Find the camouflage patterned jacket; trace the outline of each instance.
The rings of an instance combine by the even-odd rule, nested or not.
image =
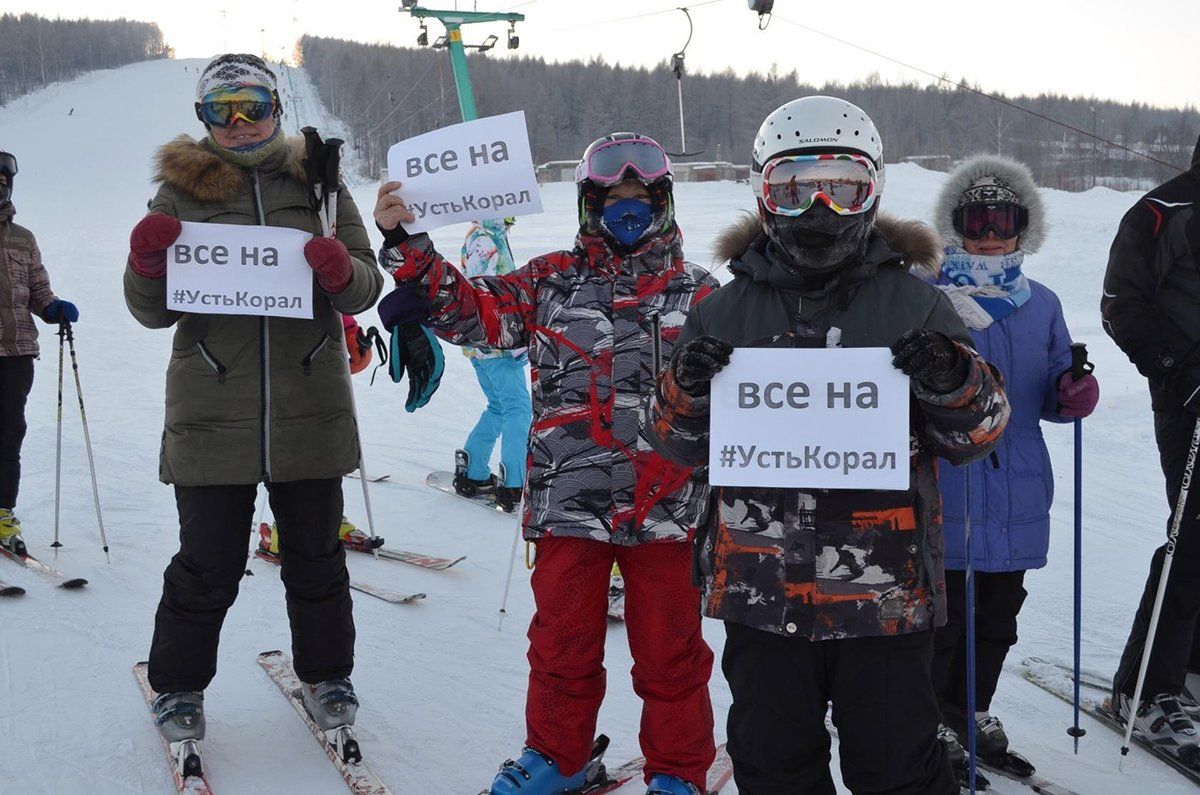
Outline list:
[[[911,633],[945,623],[945,592],[937,456],[958,464],[986,456],[1000,437],[1010,412],[997,375],[969,346],[970,336],[942,293],[908,274],[905,257],[938,259],[939,240],[924,226],[881,218],[864,262],[821,291],[805,291],[789,283],[789,277],[767,252],[757,218],[751,218],[724,235],[717,253],[730,260],[735,278],[690,313],[679,342],[708,334],[742,347],[825,346],[828,329],[840,328],[843,347],[887,347],[908,329],[925,327],[954,338],[969,366],[966,384],[949,395],[932,394],[913,381],[911,428],[910,486],[907,491],[793,489],[714,487],[707,527],[695,537],[697,574],[704,588],[706,615],[779,634],[816,640]],[[668,366],[649,406],[652,444],[679,464],[706,465],[708,452],[708,397],[692,397],[678,387]]]
[[[400,281],[416,279],[429,291],[432,327],[445,341],[511,350],[528,346],[532,372],[533,422],[530,433],[522,519],[526,540],[549,536],[572,536],[625,545],[659,541],[685,541],[694,529],[708,490],[703,478],[653,452],[645,435],[643,405],[655,388],[653,328],[659,322],[662,362],[667,360],[691,306],[718,285],[706,271],[683,260],[678,228],[628,256],[615,256],[600,238],[580,235],[573,250],[544,254],[510,274],[467,279],[435,251],[427,235],[421,234],[381,253],[381,262]]]

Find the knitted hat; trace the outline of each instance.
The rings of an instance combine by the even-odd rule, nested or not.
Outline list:
[[[227,53],[216,58],[207,65],[202,72],[196,91],[196,98],[198,102],[215,89],[251,85],[264,86],[273,92],[277,91],[277,80],[275,74],[260,57],[250,54],[239,54]]]
[[[1024,206],[1020,196],[1000,175],[985,175],[978,178],[962,193],[958,203],[959,207],[976,204],[1010,204]]]

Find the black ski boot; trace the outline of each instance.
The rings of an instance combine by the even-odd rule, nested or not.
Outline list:
[[[946,748],[947,754],[957,781],[962,789],[969,789],[970,783],[970,772],[966,752],[954,730],[945,724],[941,724],[938,731],[937,738]],[[975,790],[984,791],[990,789],[990,782],[980,771],[977,766],[975,778]]]
[[[500,473],[495,486],[495,496],[497,505],[504,511],[508,513],[512,513],[520,502],[522,489],[521,487],[510,487],[503,485],[507,480],[506,468],[502,462],[500,465]]]
[[[976,723],[976,750],[978,755],[987,764],[1019,778],[1028,778],[1036,772],[1034,766],[1025,758],[1009,749],[1009,741],[1000,720],[993,716],[989,715]]]
[[[453,483],[456,493],[467,498],[494,496],[496,491],[495,479],[490,476],[484,480],[474,480],[468,477],[469,456],[465,450],[456,450],[455,455],[455,471]]]

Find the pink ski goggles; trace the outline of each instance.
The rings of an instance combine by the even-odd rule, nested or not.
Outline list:
[[[598,146],[576,167],[576,183],[587,180],[602,186],[610,186],[620,183],[631,169],[643,182],[648,183],[672,174],[671,164],[665,150],[657,143],[648,138],[609,141]]]

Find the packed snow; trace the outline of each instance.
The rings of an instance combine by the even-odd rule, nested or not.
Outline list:
[[[199,61],[156,61],[92,74],[15,101],[0,116],[0,147],[18,154],[21,170],[15,185],[16,220],[36,233],[57,294],[80,304],[76,344],[113,563],[104,564],[69,367],[66,394],[61,569],[92,581],[83,592],[65,592],[10,563],[0,562],[0,578],[27,588],[24,598],[0,600],[0,793],[167,793],[173,788],[162,749],[130,670],[148,651],[163,569],[177,546],[173,491],[156,480],[170,332],[142,329],[127,313],[120,288],[129,231],[145,211],[154,149],[179,133],[203,134],[191,108]],[[427,472],[447,468],[484,401],[465,357],[446,345],[446,375],[432,404],[412,415],[402,410],[406,389],[365,373],[354,377],[369,472],[392,477],[370,488],[378,530],[392,547],[468,559],[442,574],[356,554],[348,561],[354,578],[399,591],[426,591],[426,601],[399,607],[356,593],[358,733],[371,765],[397,793],[471,793],[486,787],[500,761],[520,752],[527,671],[525,629],[533,611],[528,572],[519,551],[506,619],[499,612],[516,522],[425,487]],[[1101,407],[1084,425],[1085,666],[1107,676],[1114,670],[1144,581],[1151,552],[1163,539],[1167,510],[1144,381],[1099,328],[1101,278],[1116,223],[1137,195],[1100,188],[1079,194],[1045,191],[1052,230],[1043,252],[1027,260],[1027,273],[1059,292],[1073,336],[1088,343],[1102,387]],[[1193,784],[1135,747],[1118,774],[1119,737],[1089,719],[1077,758],[1066,732],[1071,708],[1021,678],[1018,663],[1029,654],[1069,661],[1072,635],[1072,429],[1068,425],[1046,427],[1058,485],[1050,565],[1026,578],[1030,594],[993,710],[1042,774],[1081,793],[1190,792]],[[290,648],[279,570],[255,560],[224,626],[218,675],[206,694],[208,727],[204,762],[219,793],[337,793],[345,787],[302,723],[254,661],[258,651]],[[56,339],[43,325],[43,352],[29,404],[20,513],[32,553],[53,559]],[[707,265],[714,236],[753,202],[746,184],[680,184],[675,193],[690,259]],[[620,624],[609,630],[609,691],[598,726],[614,740],[606,758],[616,764],[636,755],[639,706],[627,674],[631,662]],[[519,219],[511,238],[518,259],[569,245],[577,223],[572,184],[543,187],[544,215]],[[890,165],[882,206],[891,213],[927,220],[943,175],[911,165]],[[289,132],[306,122],[336,132],[301,69],[282,78]],[[717,669],[711,682],[719,741],[731,695]],[[344,481],[350,519],[366,525],[359,480]],[[465,230],[461,225],[434,232],[439,249],[455,258]],[[353,186],[358,207],[368,217],[378,185]],[[723,627],[709,620],[705,635],[719,656]],[[1000,780],[996,793],[1026,792],[1020,785]]]

